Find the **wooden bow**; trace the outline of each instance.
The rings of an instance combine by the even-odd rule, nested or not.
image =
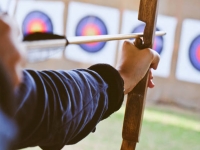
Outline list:
[[[140,131],[144,108],[148,80],[149,76],[149,72],[147,72],[145,76],[136,86],[128,95],[124,120],[122,135],[123,141],[121,146],[121,150],[135,150],[136,144],[139,140]],[[148,48],[152,48],[156,26],[157,16],[157,11],[158,1],[160,0],[141,0],[140,2],[140,6],[138,19],[146,23],[145,29],[144,31],[143,42],[139,42],[137,41],[142,41],[137,39],[135,43],[135,44],[139,49]]]

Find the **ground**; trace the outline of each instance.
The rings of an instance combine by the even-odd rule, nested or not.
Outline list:
[[[137,150],[146,150],[144,149],[153,150],[200,150],[200,143],[199,145],[200,137],[200,111],[194,111],[188,110],[173,106],[165,105],[148,105],[145,110],[143,124],[140,138],[140,142],[137,146]],[[121,136],[123,119],[124,113],[124,105],[119,111],[106,120],[101,122],[97,127],[96,133],[92,133],[86,138],[77,144],[72,146],[65,146],[62,150],[116,150],[120,149],[121,144],[122,140]],[[40,148],[37,147],[33,148],[29,148],[25,150],[40,150]]]

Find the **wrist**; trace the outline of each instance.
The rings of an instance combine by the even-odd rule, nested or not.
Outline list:
[[[118,69],[118,71],[120,75],[124,82],[124,94],[128,94],[133,88],[136,84],[132,75],[131,77],[129,74],[122,70]]]

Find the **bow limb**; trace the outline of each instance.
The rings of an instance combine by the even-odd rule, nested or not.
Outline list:
[[[141,125],[145,103],[146,92],[147,90],[147,85],[149,76],[149,72],[147,72],[145,76],[134,88],[128,95],[128,96],[125,113],[123,128],[122,135],[123,141],[121,146],[121,150],[135,150],[136,146],[136,143],[139,142],[139,137],[140,133]],[[157,11],[158,1],[160,0],[141,0],[140,2],[140,6],[138,19],[146,23],[145,29],[144,32],[143,42],[136,42],[139,40],[136,40],[135,44],[139,49],[148,48],[152,48],[156,26],[157,16]]]

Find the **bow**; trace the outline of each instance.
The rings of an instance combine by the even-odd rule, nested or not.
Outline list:
[[[135,150],[136,146],[136,144],[139,140],[140,131],[144,108],[146,92],[147,90],[147,85],[149,76],[149,72],[147,72],[145,76],[134,88],[128,95],[128,96],[125,113],[124,120],[122,135],[123,141],[122,140],[121,150]],[[136,39],[135,44],[139,49],[148,48],[152,48],[156,26],[157,16],[157,11],[158,1],[160,0],[140,0],[140,5],[138,19],[146,23],[145,29],[144,32],[143,41],[139,38]]]

